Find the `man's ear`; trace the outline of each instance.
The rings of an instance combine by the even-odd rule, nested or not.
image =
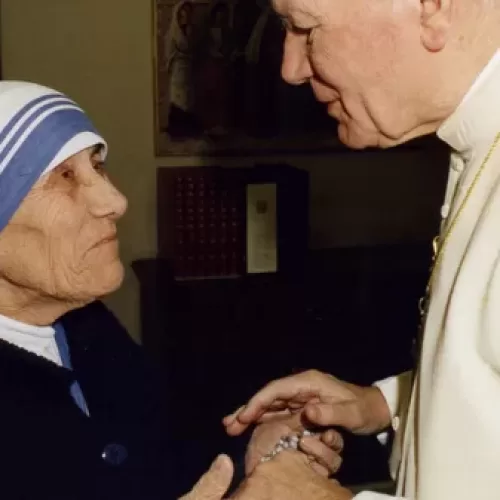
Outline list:
[[[421,39],[426,49],[432,52],[436,52],[442,50],[446,44],[447,39],[451,22],[451,12],[453,0],[420,0],[421,6]]]

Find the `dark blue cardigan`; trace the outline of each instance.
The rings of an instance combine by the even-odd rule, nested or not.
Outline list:
[[[134,343],[113,315],[98,301],[88,306],[70,313],[62,318],[67,335],[74,371],[70,372],[21,349],[0,341],[0,496],[10,500],[98,500],[142,500],[155,499],[168,500],[173,498],[169,487],[176,470],[168,451],[167,433],[169,422],[162,392],[166,382],[164,375],[145,358],[140,347]],[[68,391],[74,377],[78,379],[90,411],[90,418],[84,415],[76,405]]]

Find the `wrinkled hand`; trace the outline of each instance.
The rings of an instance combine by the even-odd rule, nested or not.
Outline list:
[[[299,414],[291,416],[277,417],[257,426],[253,433],[248,446],[245,461],[246,476],[250,475],[258,464],[261,458],[271,451],[278,441],[285,436],[305,430]],[[343,446],[343,439],[340,433],[332,429],[329,429],[317,436],[305,437],[299,443],[299,450],[314,460],[311,465],[316,472],[326,477],[338,471],[342,462],[341,453]]]
[[[221,500],[231,485],[234,469],[231,459],[225,455],[221,455],[213,462],[210,468],[200,479],[190,492],[179,500]]]
[[[312,370],[300,374],[276,380],[267,385],[251,398],[249,402],[231,415],[224,418],[223,422],[229,435],[241,435],[251,424],[265,422],[272,418],[299,413],[310,423],[317,426],[338,426],[343,427],[357,434],[371,434],[385,429],[390,423],[390,412],[384,397],[377,387],[362,387],[344,382],[330,375]]]
[[[286,450],[268,462],[258,465],[252,475],[246,479],[231,498],[233,500],[351,500],[355,495],[349,490],[341,486],[338,482],[330,480],[316,473],[308,463],[307,457],[299,452]]]

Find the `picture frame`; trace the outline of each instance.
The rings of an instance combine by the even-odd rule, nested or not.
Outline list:
[[[280,77],[284,32],[281,20],[275,15],[267,1],[261,0],[153,0],[155,153],[157,157],[186,156],[253,156],[279,154],[321,153],[345,148],[337,138],[337,123],[327,113],[326,108],[315,100],[309,85],[296,86],[288,84]]]

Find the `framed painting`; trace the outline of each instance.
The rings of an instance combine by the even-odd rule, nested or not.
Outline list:
[[[319,152],[341,147],[337,137],[336,123],[315,100],[309,86],[291,86],[282,81],[280,72],[284,31],[280,20],[275,16],[266,0],[154,0],[155,145],[157,156],[254,155],[280,153]]]

